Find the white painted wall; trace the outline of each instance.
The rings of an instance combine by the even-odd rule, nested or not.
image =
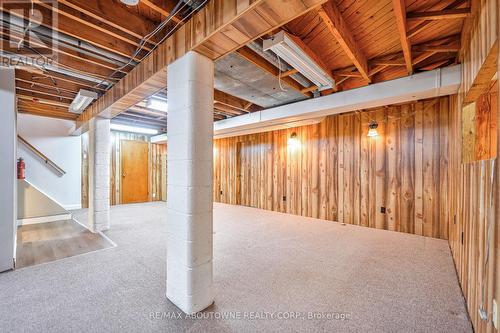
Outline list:
[[[17,155],[25,160],[26,166],[26,179],[32,184],[66,209],[77,209],[81,207],[81,136],[69,136],[70,131],[74,128],[74,122],[70,121],[24,114],[18,114],[18,134],[22,137],[62,168],[67,174],[61,175],[43,162],[43,160],[33,153],[22,143],[18,144]]]
[[[13,69],[0,68],[0,101],[1,105],[0,114],[0,212],[0,272],[13,268],[13,259],[15,256],[15,240],[16,238],[15,229],[17,210],[16,206],[17,198],[16,188],[17,182],[15,181],[16,175],[16,123],[15,90],[15,74]]]

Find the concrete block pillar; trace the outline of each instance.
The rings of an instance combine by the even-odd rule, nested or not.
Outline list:
[[[16,235],[17,207],[16,154],[17,140],[17,116],[15,90],[15,73],[14,69],[4,68],[0,68],[0,104],[1,102],[0,117],[0,192],[0,272],[14,268],[15,246]]]
[[[110,198],[110,154],[111,144],[110,119],[96,117],[91,120],[89,124],[89,170],[89,212],[88,227],[93,232],[104,231],[109,229],[110,225],[110,216],[109,214],[110,206],[109,202]]]
[[[201,311],[213,303],[212,277],[213,237],[212,165],[213,161],[213,113],[214,65],[212,60],[195,52],[190,52],[168,66],[168,129],[167,217],[167,298],[188,315]]]

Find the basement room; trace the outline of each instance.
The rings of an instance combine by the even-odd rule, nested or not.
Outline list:
[[[0,0],[1,43],[0,50],[0,274],[0,332],[461,332],[500,333],[500,166],[499,68],[500,2],[495,0]]]

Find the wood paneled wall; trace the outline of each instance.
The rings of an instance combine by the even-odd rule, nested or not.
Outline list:
[[[479,96],[476,101],[467,105],[462,108],[462,138],[463,142],[462,149],[462,161],[465,163],[496,158],[497,154],[497,121],[498,99],[498,80],[491,81],[489,90],[485,93]]]
[[[463,147],[455,141],[450,149],[453,156],[452,179],[454,184],[451,203],[454,214],[450,227],[449,243],[461,285],[475,332],[499,333],[500,329],[495,329],[492,323],[493,300],[500,304],[500,161],[498,157],[487,160],[469,163],[460,163],[461,160],[470,161],[468,149],[472,149],[472,144],[464,143],[471,147]],[[498,62],[499,54],[498,45],[500,8],[498,0],[472,0],[473,14],[464,30],[461,43],[465,50],[462,54],[462,85],[460,89],[458,104],[460,110],[469,103],[474,102],[481,104],[480,96],[490,89],[488,99],[498,98],[498,83],[491,91],[491,79],[498,70]],[[464,115],[460,113],[451,119],[451,132],[459,133],[468,126],[461,121]],[[496,102],[496,142],[500,144],[500,111]],[[487,140],[488,128],[481,127],[476,140]],[[487,312],[487,320],[482,320],[478,314],[481,307]],[[481,114],[495,122],[493,111],[490,107],[489,114]],[[475,145],[475,158],[482,157],[477,155],[477,145]],[[466,155],[461,157],[462,151]],[[466,139],[468,134],[464,133]]]
[[[460,90],[464,102],[468,103],[476,101],[479,96],[488,90],[492,78],[497,71],[497,67],[499,44],[499,34],[498,27],[500,24],[500,19],[499,8],[500,4],[498,0],[471,0],[472,14],[467,20],[463,28],[461,44],[462,48],[460,56],[462,65],[462,84]]]
[[[148,183],[149,201],[166,201],[166,155],[167,149],[166,145],[154,144],[149,143]],[[134,140],[148,142],[150,141],[148,136],[137,134],[112,131],[111,165],[110,188],[110,204],[113,205],[121,204],[120,181],[121,169],[120,140]],[[84,134],[82,137],[82,208],[88,208],[88,135]]]
[[[452,96],[359,112],[326,117],[320,124],[296,128],[214,140],[214,201],[251,206],[259,208],[382,229],[398,231],[439,238],[447,238],[450,209],[448,199],[451,185],[449,181],[449,143],[455,139],[450,137],[449,126],[450,116],[456,111]],[[368,124],[373,118],[378,122],[379,137],[367,138]],[[288,138],[295,132],[300,146],[288,145]]]
[[[462,289],[467,302],[469,313],[476,332],[500,332],[493,327],[492,322],[493,299],[500,300],[500,257],[499,253],[500,241],[500,212],[498,212],[500,203],[500,170],[498,156],[496,159],[485,160],[469,163],[458,163],[451,167],[456,171],[452,177],[455,184],[452,203],[454,214],[450,224],[450,233],[449,242]],[[457,119],[452,119],[452,130],[460,133],[462,124],[458,115]],[[456,160],[460,161],[462,148],[459,144],[452,148],[453,153],[457,156]],[[483,321],[479,316],[479,309],[482,305],[488,314],[488,321]],[[500,135],[497,127],[497,137]]]

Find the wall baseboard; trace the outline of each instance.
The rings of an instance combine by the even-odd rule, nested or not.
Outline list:
[[[73,219],[71,214],[61,214],[59,215],[47,216],[43,217],[39,217],[20,219],[17,220],[17,225],[19,226],[24,225],[35,224],[53,222],[58,221],[69,220]]]
[[[75,204],[71,205],[63,205],[63,207],[64,209],[69,211],[70,210],[75,210],[82,209],[82,205],[80,204]]]

